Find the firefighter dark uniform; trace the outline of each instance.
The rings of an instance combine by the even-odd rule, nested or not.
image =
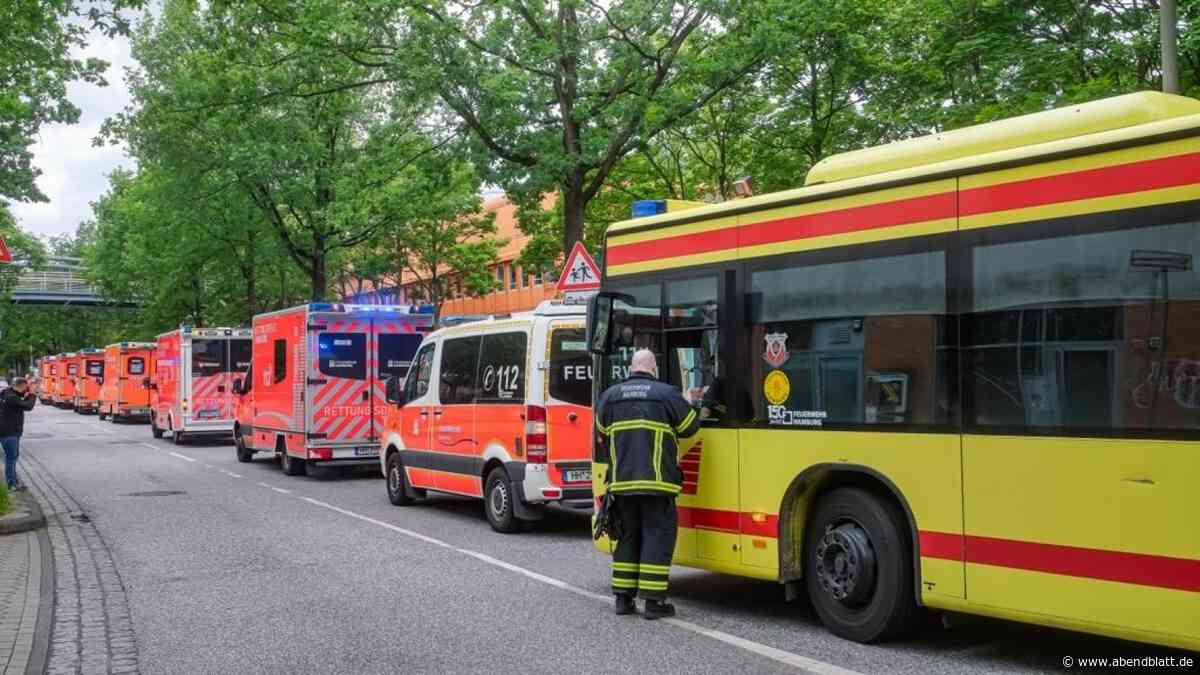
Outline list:
[[[649,602],[660,603],[666,596],[669,569],[677,535],[677,518],[675,499],[681,489],[683,475],[678,465],[676,439],[693,436],[700,427],[700,412],[685,400],[678,389],[645,373],[635,372],[626,380],[607,389],[597,403],[595,417],[599,441],[595,445],[595,461],[608,464],[605,479],[609,493],[616,497],[616,514],[621,527],[621,535],[612,556],[612,588],[620,606],[623,595],[630,599],[637,593]]]

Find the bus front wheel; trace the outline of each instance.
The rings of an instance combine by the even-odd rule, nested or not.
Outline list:
[[[836,488],[821,498],[808,523],[804,547],[804,578],[811,601],[823,623],[838,637],[864,643],[881,642],[911,632],[919,623],[919,609],[916,603],[910,538],[904,516],[891,501],[859,488]]]

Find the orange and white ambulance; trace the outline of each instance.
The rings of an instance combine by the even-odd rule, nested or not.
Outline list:
[[[42,358],[39,364],[39,379],[37,392],[39,400],[42,404],[49,404],[53,402],[54,391],[56,386],[58,360],[56,355],[49,355]]]
[[[253,338],[252,367],[236,380],[240,411],[234,433],[238,460],[248,463],[256,451],[279,455],[283,472],[289,475],[303,475],[309,465],[370,465],[376,461],[385,413],[385,382],[404,379],[422,337],[433,327],[433,313],[413,312],[405,307],[332,303],[314,303],[255,316],[252,326]]]
[[[58,377],[56,378],[53,396],[53,402],[55,406],[66,409],[73,408],[76,388],[76,380],[79,368],[79,361],[76,352],[60,353],[57,358],[58,368]]]
[[[404,506],[432,491],[484,498],[486,518],[496,531],[513,532],[524,522],[541,518],[541,506],[553,502],[582,510],[591,509],[591,366],[584,335],[585,311],[583,305],[545,300],[532,312],[501,316],[441,329],[427,336],[415,358],[413,368],[402,387],[398,381],[387,388],[390,407],[379,461],[387,480],[387,494],[393,505]]]
[[[106,346],[104,354],[104,383],[100,392],[99,418],[103,420],[107,418],[115,422],[122,419],[149,418],[151,413],[150,402],[150,391],[146,383],[151,371],[156,344],[147,342],[122,342]]]
[[[100,391],[104,381],[104,351],[99,349],[91,348],[80,349],[77,355],[78,362],[73,407],[76,414],[89,414],[97,412],[99,408]]]
[[[188,436],[211,435],[230,435],[234,421],[234,402],[232,388],[234,373],[244,372],[250,363],[250,330],[243,328],[194,328],[183,324],[179,329],[158,336],[153,361],[154,370],[150,380],[151,398],[151,433],[157,439],[170,432],[176,444],[182,444]]]

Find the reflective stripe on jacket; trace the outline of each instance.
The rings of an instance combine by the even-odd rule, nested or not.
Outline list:
[[[596,406],[595,419],[597,430],[594,461],[608,464],[606,481],[612,493],[679,494],[684,477],[678,466],[677,439],[693,436],[701,426],[698,411],[684,399],[678,389],[642,373],[634,373],[626,380],[610,387],[602,394]]]

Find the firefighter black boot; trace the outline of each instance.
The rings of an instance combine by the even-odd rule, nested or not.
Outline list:
[[[661,618],[673,617],[676,613],[673,605],[667,602],[651,599],[647,599],[645,603],[644,618],[648,620],[655,620]]]
[[[622,594],[615,594],[615,613],[618,615],[627,615],[636,613],[636,608],[633,596],[629,594],[620,593]]]

